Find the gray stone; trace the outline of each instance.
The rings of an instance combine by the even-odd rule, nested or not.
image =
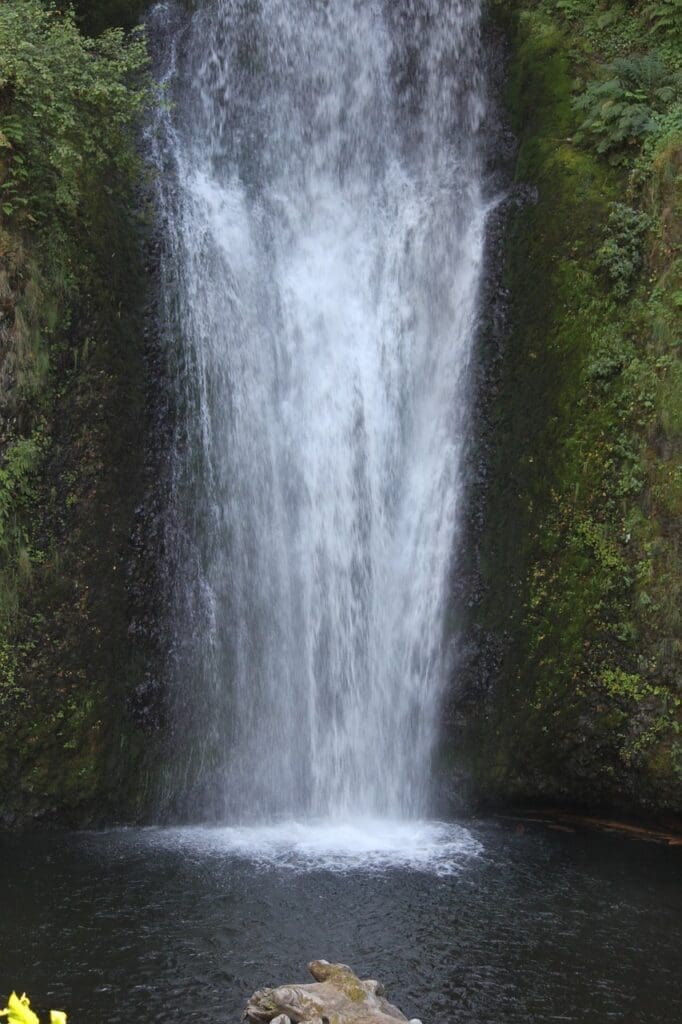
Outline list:
[[[265,988],[254,993],[248,1003],[243,1016],[244,1024],[332,1024],[392,1024],[403,1022],[407,1024],[422,1024],[415,1019],[411,1022],[394,1006],[385,999],[383,987],[376,980],[360,980],[347,965],[330,963],[324,960],[317,960],[309,963],[309,970],[315,980],[313,984],[289,984],[274,988]]]

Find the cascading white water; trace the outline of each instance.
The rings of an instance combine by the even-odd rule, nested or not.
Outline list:
[[[175,652],[171,684],[176,739],[165,777],[168,789],[184,794],[186,815],[262,819],[284,814],[417,816],[426,812],[430,761],[446,670],[444,625],[462,494],[462,458],[467,429],[467,369],[474,336],[486,206],[482,193],[481,126],[484,109],[477,0],[212,0],[187,16],[167,3],[156,6],[149,20],[172,105],[160,118],[155,145],[166,243],[162,262],[164,319],[177,391],[168,546],[173,552]]]

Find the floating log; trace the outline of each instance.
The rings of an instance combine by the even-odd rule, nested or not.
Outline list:
[[[585,828],[624,836],[645,841],[663,843],[672,846],[682,846],[682,830],[653,826],[640,825],[629,822],[567,812],[546,809],[524,813],[521,809],[516,813],[498,813],[494,816],[501,820],[521,822],[517,827],[517,834],[523,834],[518,830],[528,823],[540,824],[551,829],[565,831],[574,831],[578,828]]]

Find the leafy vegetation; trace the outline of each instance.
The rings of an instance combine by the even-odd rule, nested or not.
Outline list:
[[[584,117],[575,136],[577,142],[588,140],[599,154],[608,154],[611,162],[617,163],[625,160],[634,147],[640,146],[646,137],[658,134],[673,104],[679,107],[682,96],[682,72],[670,69],[658,55],[650,53],[618,58],[604,67],[604,80],[590,82],[583,93],[575,98],[574,107]]]
[[[682,0],[658,0],[658,2],[647,6],[645,10],[646,19],[656,34],[663,39],[672,43],[682,43]]]
[[[95,39],[84,35],[71,8],[45,0],[4,0],[0,5],[0,631],[0,714],[7,729],[0,753],[0,815],[38,811],[46,806],[75,806],[88,800],[102,783],[109,742],[122,743],[125,656],[121,653],[127,626],[123,581],[117,569],[128,541],[141,457],[137,443],[144,408],[140,308],[143,171],[138,155],[137,134],[147,103],[152,99],[144,35],[104,25],[109,4],[86,5],[105,31]],[[117,707],[106,729],[102,716]]]
[[[648,214],[622,203],[613,203],[607,222],[605,239],[597,251],[597,263],[605,271],[614,295],[618,299],[626,298],[644,264],[643,248],[645,235],[654,226]]]
[[[488,428],[505,443],[492,453],[486,532],[479,549],[486,587],[474,617],[485,626],[485,646],[499,651],[496,681],[469,734],[468,755],[477,772],[479,793],[652,811],[682,810],[682,590],[682,436],[680,355],[682,296],[682,130],[678,22],[669,16],[677,4],[606,4],[598,0],[523,0],[494,7],[514,42],[507,103],[520,145],[515,176],[537,187],[537,203],[524,205],[511,217],[504,283],[511,293],[511,343],[497,370]]]
[[[59,217],[78,215],[94,177],[106,175],[105,190],[128,186],[139,169],[134,144],[134,131],[148,96],[148,88],[140,73],[147,63],[145,42],[139,33],[127,40],[120,29],[110,29],[95,40],[80,34],[72,10],[59,11],[52,5],[33,0],[5,0],[0,10],[0,145],[3,151],[3,213],[44,225]]]

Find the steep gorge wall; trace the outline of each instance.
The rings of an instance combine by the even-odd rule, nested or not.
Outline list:
[[[34,820],[77,824],[113,817],[134,803],[139,765],[149,726],[151,633],[144,625],[150,605],[139,510],[150,485],[146,445],[152,407],[145,321],[150,279],[145,267],[145,205],[132,148],[144,86],[143,46],[119,36],[96,48],[67,20],[39,4],[8,1],[1,13],[0,172],[4,201],[0,234],[0,432],[0,718],[4,729],[0,749],[0,821],[14,827]],[[86,6],[98,29],[105,29],[106,4]],[[16,61],[6,44],[9,37],[21,52]]]
[[[503,98],[518,145],[511,199],[506,208],[499,283],[506,293],[506,323],[502,329],[490,322],[484,336],[479,484],[473,486],[468,574],[474,582],[462,647],[464,654],[453,689],[446,756],[459,781],[480,802],[556,803],[648,814],[682,811],[680,579],[682,384],[679,359],[681,294],[682,130],[678,30],[661,22],[663,5],[607,5],[577,0],[572,3],[492,3],[491,18],[510,42],[509,64]]]

